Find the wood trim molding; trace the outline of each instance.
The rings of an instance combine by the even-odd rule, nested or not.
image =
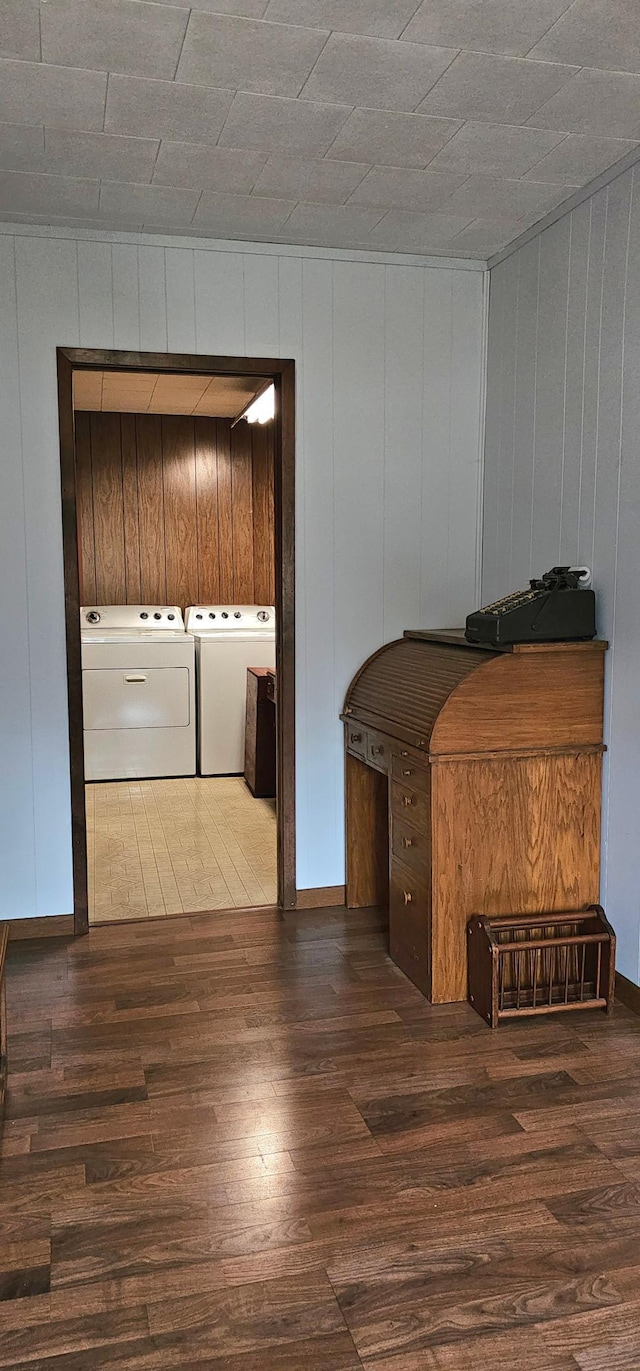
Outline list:
[[[640,986],[637,985],[621,973],[616,970],[615,977],[615,996],[628,1008],[640,1016]]]
[[[58,937],[69,937],[74,935],[74,914],[67,915],[47,916],[40,916],[32,918],[21,918],[8,921],[9,938],[11,942],[16,941]]]
[[[340,886],[300,889],[296,893],[296,910],[308,910],[324,908],[345,907],[345,885]]]
[[[276,634],[278,749],[278,900],[280,908],[296,909],[295,716],[295,362],[290,359],[234,357],[74,348],[57,348],[57,354],[68,690],[75,929],[76,935],[88,932],[87,859],[84,777],[77,503],[72,380],[73,370],[123,370],[225,375],[261,375],[273,379],[276,393],[274,485],[275,498],[276,601],[278,608]]]

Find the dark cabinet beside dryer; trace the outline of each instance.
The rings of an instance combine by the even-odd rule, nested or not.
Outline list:
[[[441,633],[409,632],[400,640],[386,645],[363,665],[348,690],[344,707],[346,772],[347,906],[389,905],[389,955],[429,999],[437,1003],[467,998],[466,924],[472,914],[503,915],[583,908],[598,901],[604,657],[602,641],[522,645],[496,650],[470,644],[454,630]]]
[[[255,667],[247,669],[246,721],[245,738],[245,779],[254,797],[273,798],[276,794],[276,722],[275,699],[275,672],[270,668]]]

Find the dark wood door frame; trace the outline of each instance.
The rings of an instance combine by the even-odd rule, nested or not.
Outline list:
[[[278,747],[277,799],[278,865],[278,902],[281,908],[296,908],[295,806],[295,362],[289,359],[247,358],[69,348],[57,348],[57,356],[69,720],[75,933],[88,932],[87,857],[83,732],[80,609],[75,451],[72,376],[74,370],[109,370],[268,376],[273,380],[276,394],[275,440],[275,535],[277,622],[276,631]]]

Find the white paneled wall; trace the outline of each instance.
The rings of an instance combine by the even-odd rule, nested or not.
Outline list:
[[[0,235],[0,396],[2,423],[1,584],[3,600],[1,877],[0,918],[60,914],[72,909],[69,786],[55,355],[56,345],[294,357],[297,364],[297,571],[298,887],[338,885],[344,880],[342,744],[338,714],[349,678],[366,655],[409,625],[438,627],[459,621],[476,600],[476,544],[483,333],[483,273],[473,270],[352,260],[347,255],[250,247],[237,250],[199,240],[194,244],[32,229],[1,228]]]
[[[517,587],[555,563],[586,564],[593,568],[598,607],[598,629],[613,645],[607,661],[606,726],[602,899],[618,934],[619,968],[635,982],[639,982],[640,880],[638,837],[640,794],[640,169],[627,171],[492,271],[488,354],[483,593],[485,600]]]

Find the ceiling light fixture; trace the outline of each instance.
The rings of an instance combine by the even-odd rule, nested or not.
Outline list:
[[[275,385],[271,382],[267,382],[264,386],[243,409],[230,426],[233,427],[244,418],[249,423],[255,423],[264,424],[273,419],[275,415]]]

